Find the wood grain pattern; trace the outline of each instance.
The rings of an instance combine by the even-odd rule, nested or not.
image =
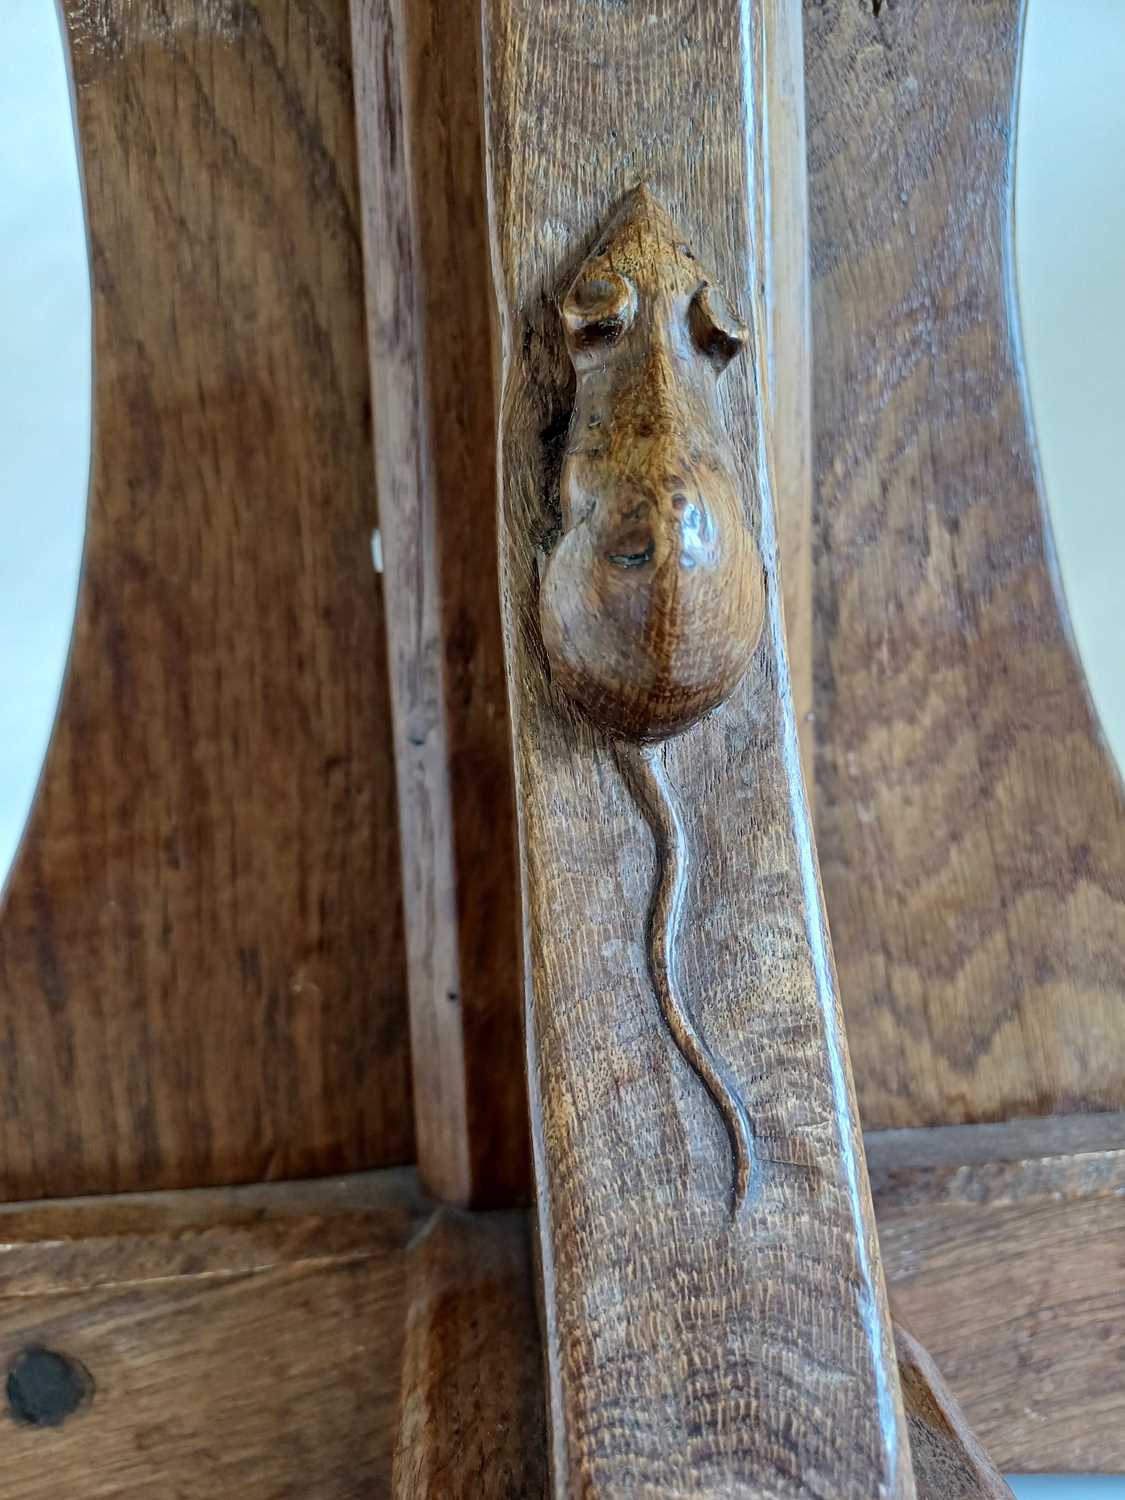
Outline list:
[[[547,1492],[547,1446],[541,1346],[537,1324],[527,1216],[519,1213],[469,1215],[440,1208],[409,1247],[407,1277],[408,1301],[393,1492],[397,1500],[540,1500]]]
[[[495,419],[480,130],[477,0],[352,0],[371,370],[376,412],[376,459],[384,556],[409,965],[418,1168],[432,1192],[457,1203],[504,1204],[528,1200],[530,1163],[521,1035],[518,927],[519,877],[516,863],[510,741],[500,630],[495,527]]]
[[[0,1368],[6,1373],[28,1345],[43,1346],[85,1366],[94,1387],[91,1401],[56,1428],[38,1428],[5,1421],[0,1496],[53,1500],[64,1494],[83,1500],[148,1500],[155,1496],[192,1500],[237,1495],[240,1500],[343,1500],[389,1493],[406,1296],[405,1244],[424,1213],[410,1173],[391,1173],[321,1183],[90,1200],[0,1209]]]
[[[1061,610],[1027,422],[1010,283],[1010,161],[1022,0],[950,0],[949,4],[869,7],[832,0],[805,6],[813,288],[816,484],[816,688],[818,831],[826,889],[866,1128],[966,1122],[1125,1106],[1122,996],[1125,992],[1125,808],[1118,776],[1099,737]]]
[[[753,239],[760,153],[749,159],[745,120],[759,142],[763,44],[757,12],[671,0],[637,9],[553,0],[488,0],[484,25],[486,156],[501,343],[501,569],[526,897],[529,1049],[555,1494],[688,1496],[914,1495],[830,959],[799,777],[777,593],[773,527],[754,389],[764,386],[764,351],[732,365],[718,392],[722,419],[769,570],[767,639],[756,666],[722,711],[664,750],[666,772],[685,798],[690,864],[680,973],[690,1003],[743,1089],[758,1136],[760,1187],[739,1220],[729,1220],[729,1160],[721,1119],[668,1040],[654,1009],[639,927],[655,872],[652,843],[607,746],[549,688],[537,620],[536,551],[557,529],[559,465],[573,397],[556,301],[624,192],[646,179],[729,289],[755,332],[764,328],[761,248]]]
[[[903,1131],[884,1144],[869,1135],[880,1242],[894,1306],[932,1354],[977,1436],[1001,1469],[1013,1472],[1125,1472],[1125,1406],[1120,1379],[1125,1321],[1125,1138],[1118,1129],[1115,1146],[1091,1134],[1084,1150],[1072,1140],[1074,1120],[916,1132],[943,1137],[940,1154],[908,1153]],[[1058,1127],[1056,1149],[1044,1137],[1043,1126]],[[1026,1154],[1020,1155],[1017,1137],[1027,1131]]]
[[[62,1492],[87,1500],[173,1495],[185,1500],[231,1494],[251,1500],[347,1500],[360,1495],[463,1500],[538,1500],[546,1493],[547,1435],[532,1267],[524,1215],[463,1215],[425,1203],[410,1172],[386,1172],[313,1182],[12,1205],[0,1208],[0,1369],[5,1376],[28,1346],[45,1347],[87,1369],[93,1398],[54,1430],[5,1424],[0,1496],[54,1497]],[[941,1500],[991,1492],[934,1488],[973,1444],[924,1354],[904,1374],[919,1496]],[[934,1404],[949,1417],[954,1436],[934,1416]],[[918,1421],[926,1423],[926,1443],[914,1437]]]
[[[111,0],[75,0],[64,7],[72,50],[93,262],[95,425],[88,533],[71,659],[45,774],[0,920],[0,964],[6,1104],[0,1134],[0,1192],[7,1198],[297,1175],[408,1159],[412,1150],[399,884],[380,596],[369,547],[374,522],[347,21],[344,0],[150,8]]]
[[[463,1215],[439,1209],[409,1248],[407,1317],[394,1493],[403,1500],[502,1497],[541,1497],[547,1493],[547,1434],[542,1386],[542,1349],[534,1315],[533,1270],[526,1241],[526,1221],[522,1215]],[[927,1352],[897,1320],[894,1335],[918,1500],[1011,1500],[1011,1493],[978,1442]]]

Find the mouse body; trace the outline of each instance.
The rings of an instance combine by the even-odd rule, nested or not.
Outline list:
[[[708,278],[669,217],[643,185],[633,192],[572,283],[560,307],[577,380],[575,406],[561,479],[562,535],[547,563],[540,592],[540,624],[554,681],[597,724],[618,737],[652,743],[684,731],[726,699],[745,675],[761,634],[765,600],[764,576],[736,466],[716,411],[715,388],[725,368],[747,343],[746,330]]]

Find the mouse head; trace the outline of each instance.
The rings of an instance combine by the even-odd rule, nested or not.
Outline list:
[[[717,413],[716,386],[724,370],[748,345],[747,331],[647,188],[641,186],[629,198],[570,286],[560,308],[578,387],[561,487],[564,534],[549,559],[540,594],[540,621],[553,678],[590,718],[611,732],[631,739],[658,740],[687,728],[729,696],[744,676],[760,636],[764,612],[764,574],[747,518],[747,500]]]

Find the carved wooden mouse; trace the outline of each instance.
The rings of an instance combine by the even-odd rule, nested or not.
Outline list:
[[[761,633],[765,600],[763,574],[735,467],[715,409],[715,387],[725,367],[745,346],[747,332],[709,281],[674,225],[645,186],[636,189],[572,283],[561,309],[577,380],[576,403],[561,484],[563,535],[545,569],[540,598],[541,625],[554,679],[600,726],[629,739],[658,741],[689,727],[727,698],[745,674]]]
[[[703,271],[671,219],[642,184],[629,197],[568,290],[560,308],[577,380],[576,402],[561,482],[563,535],[549,558],[540,587],[540,622],[553,680],[593,722],[616,738],[619,762],[654,833],[660,870],[649,925],[649,970],[661,1011],[681,1053],[702,1080],[725,1119],[735,1158],[734,1210],[747,1199],[752,1171],[751,1129],[742,1100],[687,1013],[675,981],[676,942],[684,894],[687,848],[683,822],[657,749],[661,742],[690,728],[729,697],[746,673],[762,633],[765,603],[764,574],[736,467],[716,411],[716,384],[730,361],[746,346],[747,332]]]

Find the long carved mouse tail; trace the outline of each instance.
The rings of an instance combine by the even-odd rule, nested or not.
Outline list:
[[[752,1133],[746,1108],[736,1089],[726,1080],[723,1071],[686,1010],[675,979],[676,945],[686,885],[687,842],[678,800],[668,780],[657,746],[618,742],[618,760],[629,786],[653,833],[657,856],[657,873],[647,935],[650,976],[663,1018],[682,1056],[704,1084],[724,1120],[730,1139],[734,1161],[731,1217],[737,1217],[748,1196],[753,1168]]]

